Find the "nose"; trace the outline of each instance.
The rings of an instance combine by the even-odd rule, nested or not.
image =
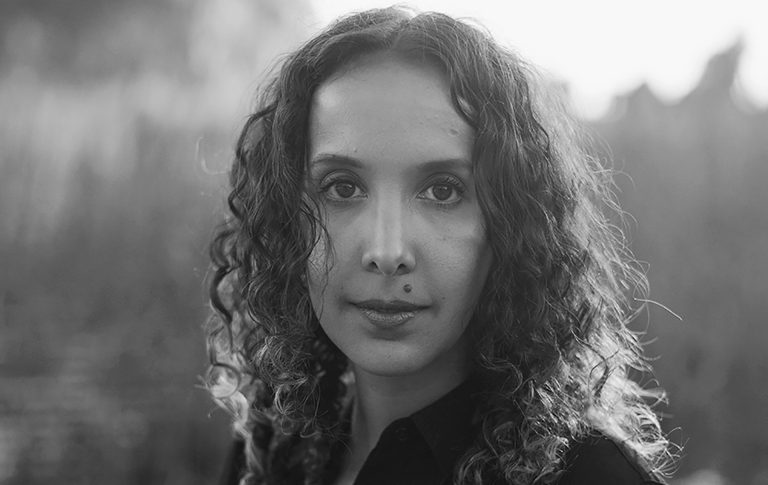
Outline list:
[[[415,268],[416,262],[407,228],[407,215],[402,203],[390,199],[374,205],[374,212],[372,216],[372,226],[369,234],[365,239],[362,261],[363,268],[367,271],[389,276],[401,275],[412,272]]]

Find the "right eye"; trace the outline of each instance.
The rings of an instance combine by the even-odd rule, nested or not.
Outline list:
[[[321,191],[326,198],[332,201],[346,201],[352,199],[365,197],[362,189],[353,180],[345,179],[335,179],[329,181],[321,187]]]

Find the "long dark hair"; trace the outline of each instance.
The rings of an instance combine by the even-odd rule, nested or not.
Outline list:
[[[560,474],[563,455],[572,441],[596,430],[626,443],[653,469],[661,472],[670,461],[668,443],[650,406],[661,394],[645,390],[628,377],[631,370],[648,371],[636,335],[626,327],[635,312],[632,297],[645,294],[647,281],[626,247],[625,237],[607,214],[619,214],[611,192],[611,173],[582,149],[583,138],[555,99],[538,90],[545,84],[517,54],[499,47],[483,30],[439,13],[414,14],[404,9],[390,8],[359,13],[341,19],[288,56],[275,78],[262,91],[257,111],[248,118],[238,141],[231,173],[230,218],[220,227],[211,245],[213,269],[209,293],[214,310],[207,326],[210,359],[209,388],[218,402],[233,413],[235,428],[246,442],[247,472],[243,483],[281,483],[298,469],[304,483],[320,483],[347,390],[344,377],[348,361],[322,331],[310,305],[305,275],[309,253],[325,231],[311,199],[304,195],[310,102],[317,87],[343,66],[360,57],[379,51],[436,62],[448,80],[455,109],[475,130],[473,161],[477,191],[495,261],[473,319],[474,371],[486,397],[477,411],[481,432],[455,469],[454,483],[478,483],[500,479],[508,483],[550,483]]]

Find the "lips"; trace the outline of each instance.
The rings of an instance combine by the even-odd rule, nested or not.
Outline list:
[[[365,300],[354,305],[362,309],[367,309],[383,313],[391,313],[414,312],[428,307],[401,300]]]
[[[420,310],[427,308],[427,306],[417,304],[401,300],[368,300],[354,304],[368,320],[373,325],[380,328],[391,328],[400,326],[415,317],[416,313]]]

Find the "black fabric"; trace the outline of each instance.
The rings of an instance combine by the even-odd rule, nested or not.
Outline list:
[[[455,465],[470,445],[475,433],[471,420],[475,406],[472,397],[474,388],[470,382],[466,382],[434,403],[408,417],[396,420],[384,430],[378,442],[367,458],[355,481],[355,485],[450,485]],[[565,471],[556,484],[564,485],[656,485],[665,483],[661,478],[655,477],[641,465],[641,460],[624,446],[598,433],[579,442],[573,443],[565,457]],[[241,441],[234,446],[226,469],[222,476],[221,485],[235,485],[243,465],[242,453],[243,445]],[[326,470],[325,485],[331,485],[339,472],[340,463],[346,443],[341,440],[334,448],[331,462]]]
[[[599,435],[587,438],[583,442],[575,444],[566,456],[566,471],[558,481],[558,485],[613,484],[639,484],[648,485],[666,483],[660,478],[655,476],[641,466],[638,458],[631,450],[604,436]]]
[[[234,442],[228,453],[223,470],[220,476],[219,485],[237,485],[242,472],[245,468],[244,442],[238,438]]]

